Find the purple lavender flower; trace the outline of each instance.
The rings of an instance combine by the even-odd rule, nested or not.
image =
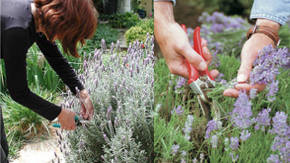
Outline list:
[[[269,102],[270,101],[271,102],[275,100],[275,95],[278,91],[279,90],[278,85],[279,81],[277,79],[276,81],[272,81],[272,82],[268,87],[268,94],[266,95]]]
[[[197,163],[198,161],[195,157],[192,161],[192,163]]]
[[[241,133],[240,139],[243,141],[246,141],[251,135],[251,133],[247,130],[243,130]]]
[[[233,151],[234,150],[238,149],[239,145],[239,139],[236,137],[231,137],[230,140],[230,147]]]
[[[178,151],[180,147],[179,145],[174,145],[176,144],[172,145],[172,149],[171,147],[172,153],[173,155],[177,154]]]
[[[109,106],[107,109],[107,111],[106,116],[109,121],[111,118],[112,106]]]
[[[179,105],[179,106],[174,108],[171,112],[171,114],[174,114],[174,112],[178,115],[182,115],[184,111],[185,110],[183,110],[181,105]]]
[[[238,160],[239,156],[238,155],[234,155],[231,151],[230,155],[232,159],[233,162],[236,162]]]
[[[186,79],[182,77],[179,77],[177,81],[177,83],[175,87],[175,90],[180,88],[183,87],[186,82]]]
[[[250,102],[248,97],[245,91],[241,91],[239,94],[239,96],[234,105],[235,108],[233,110],[231,114],[231,119],[235,126],[239,127],[237,128],[245,129],[249,127],[252,123],[253,122],[251,118],[252,114],[251,106],[251,102]]]
[[[212,148],[217,148],[218,142],[218,136],[217,135],[213,135],[211,138],[211,142]]]
[[[187,118],[186,122],[185,123],[185,127],[183,129],[185,136],[186,139],[189,140],[190,140],[190,134],[192,130],[192,124],[194,119],[192,115],[188,115]]]
[[[216,77],[215,81],[222,83],[224,80],[225,79],[221,79],[225,76],[224,75],[223,73],[218,73],[220,74]]]
[[[107,49],[106,44],[106,42],[103,38],[101,41],[101,48],[103,51]]]
[[[273,118],[273,127],[271,131],[271,133],[277,134],[277,135],[281,136],[285,136],[289,133],[287,131],[289,130],[289,126],[287,124],[287,119],[288,115],[283,112],[276,112],[275,116]]]
[[[205,137],[207,140],[210,136],[210,134],[212,131],[220,129],[222,125],[220,121],[210,120],[207,125],[206,136]]]
[[[280,163],[280,161],[279,156],[275,154],[276,155],[272,154],[271,154],[269,158],[267,159],[267,163]]]
[[[246,21],[240,18],[226,17],[223,13],[215,12],[211,15],[207,14],[209,13],[204,12],[199,18],[199,21],[204,24],[208,24],[211,25],[210,31],[208,32],[216,33],[223,32],[226,30],[241,29],[245,29],[245,27]]]
[[[285,65],[289,62],[290,58],[290,56],[287,56],[288,52],[288,49],[286,48],[275,49],[271,45],[264,47],[262,51],[261,50],[257,58],[254,63],[254,68],[250,75],[250,78],[251,84],[268,84],[272,83],[275,79],[275,76],[279,74],[279,68]]]
[[[263,109],[258,115],[255,119],[256,124],[255,126],[255,130],[259,130],[261,127],[262,131],[264,131],[265,127],[270,126],[270,122],[271,118],[269,116],[269,112],[272,110],[269,108],[267,109]]]

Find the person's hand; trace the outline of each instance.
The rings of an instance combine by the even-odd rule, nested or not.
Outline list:
[[[61,112],[58,116],[58,120],[61,126],[61,129],[70,130],[75,130],[76,128],[75,119],[75,115],[77,115],[73,112],[67,109],[63,108],[62,108]]]
[[[87,91],[85,90],[83,90],[79,92],[79,97],[81,104],[81,110],[80,115],[85,119],[90,120],[93,116],[94,112],[94,108],[91,100]]]
[[[209,50],[208,50],[206,41],[202,38],[202,43],[203,51],[205,56],[205,60],[197,53],[193,49],[190,44],[188,38],[186,34],[179,24],[174,21],[172,6],[172,2],[154,2],[154,12],[155,10],[154,19],[154,31],[156,39],[159,45],[166,62],[171,73],[182,76],[188,79],[188,72],[185,60],[186,60],[196,68],[197,70],[202,71],[206,70],[208,64],[211,60],[211,56]],[[213,70],[210,72],[213,77],[215,77],[219,74],[217,70]]]
[[[242,49],[241,56],[241,64],[239,69],[237,78],[238,84],[233,88],[226,89],[223,94],[225,95],[223,96],[238,97],[239,95],[239,90],[244,90],[249,91],[252,89],[256,89],[258,92],[263,90],[264,88],[265,90],[265,85],[261,84],[255,84],[253,85],[249,84],[249,80],[251,69],[252,71],[253,64],[258,55],[259,51],[263,49],[266,46],[271,44],[274,48],[274,41],[264,34],[260,33],[254,33],[250,38],[250,39],[246,41]],[[262,23],[261,20],[257,20],[257,25],[261,25],[261,24],[265,25],[272,26],[273,29],[278,30],[279,30],[279,24],[275,23],[271,25],[272,21],[262,19]]]

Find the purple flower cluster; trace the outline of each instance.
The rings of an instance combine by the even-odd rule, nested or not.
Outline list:
[[[176,144],[172,145],[172,149],[171,147],[172,153],[174,155],[176,155],[180,147],[179,145],[174,145]]]
[[[280,163],[280,161],[279,156],[275,154],[276,155],[271,154],[269,158],[267,159],[267,163]]]
[[[182,77],[178,77],[175,88],[175,90],[180,88],[184,86],[186,82],[186,79]]]
[[[231,137],[230,140],[230,148],[233,150],[237,150],[239,146],[239,138],[235,137]]]
[[[270,126],[271,117],[270,119],[269,114],[269,112],[272,110],[269,108],[267,109],[263,109],[258,115],[255,119],[256,124],[255,126],[255,130],[257,130],[261,129],[263,132],[265,129],[265,127]]]
[[[243,130],[241,133],[240,139],[243,141],[246,141],[251,135],[251,133],[247,130]]]
[[[205,137],[207,140],[210,136],[210,134],[212,131],[220,129],[222,126],[222,125],[221,121],[210,120],[207,125],[207,128]]]
[[[268,99],[267,97],[268,101],[272,102],[273,101],[276,99],[275,96],[275,95],[278,91],[279,90],[278,86],[279,82],[277,79],[275,82],[275,80],[270,84],[268,86],[268,92],[266,96],[268,97]]]
[[[223,32],[226,30],[238,29],[242,29],[245,28],[244,24],[246,24],[246,21],[239,17],[233,18],[235,17],[229,17],[224,15],[223,13],[215,12],[211,15],[207,14],[209,13],[204,12],[199,18],[199,21],[204,24],[209,24],[211,25],[203,29],[202,33],[203,31],[205,34],[214,33],[218,33]]]
[[[275,78],[279,73],[279,69],[282,67],[286,66],[290,61],[290,56],[287,48],[282,48],[276,49],[271,46],[273,45],[269,45],[269,46],[264,47],[260,52],[257,59],[255,60],[254,64],[254,68],[250,75],[250,78],[251,84],[266,84],[268,87],[269,93],[268,91],[267,97],[268,95],[268,100],[271,101],[275,100],[275,95],[278,90],[278,81],[275,80]]]
[[[231,113],[231,119],[235,126],[239,128],[244,129],[248,128],[253,122],[253,121],[251,118],[252,114],[251,105],[252,105],[246,93],[247,92],[241,91],[239,94],[239,96],[234,105],[234,108],[232,112]]]
[[[289,126],[287,124],[287,119],[288,115],[283,112],[276,112],[275,116],[273,118],[273,127],[271,131],[271,133],[278,134],[276,135],[282,136],[286,136],[286,135],[290,136],[289,133],[290,135]]]
[[[276,136],[274,139],[272,146],[272,151],[279,151],[280,159],[281,161],[286,162],[290,162],[290,128],[287,123],[287,119],[288,115],[283,112],[277,112],[275,116],[273,118],[273,127],[271,131],[269,132],[276,134]],[[271,160],[278,160],[277,158],[278,156],[271,155],[268,159]]]
[[[171,114],[177,113],[175,114],[179,115],[182,115],[184,112],[184,110],[183,110],[181,105],[179,105],[179,106],[174,108],[171,112]]]

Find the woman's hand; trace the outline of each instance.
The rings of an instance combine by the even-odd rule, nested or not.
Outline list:
[[[73,112],[67,109],[63,108],[62,108],[61,112],[58,117],[58,120],[60,124],[62,129],[69,130],[75,130],[76,128],[75,119],[75,115],[77,115]]]
[[[81,111],[80,113],[83,118],[89,120],[93,117],[94,112],[94,108],[91,100],[87,91],[85,90],[83,90],[79,92],[79,97],[81,104]]]

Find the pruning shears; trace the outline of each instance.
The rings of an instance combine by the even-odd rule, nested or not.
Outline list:
[[[76,115],[75,114],[75,118],[76,126],[82,126],[88,123],[88,120],[85,120]],[[51,125],[56,128],[61,128],[61,125],[59,123],[55,123]]]
[[[190,87],[193,91],[201,96],[201,98],[204,102],[208,102],[207,97],[201,88],[201,87],[206,88],[210,88],[210,85],[215,86],[215,82],[214,79],[209,72],[208,67],[204,72],[200,72],[192,65],[186,60],[185,60],[189,74],[188,83]],[[205,60],[204,54],[202,49],[200,32],[200,28],[199,26],[194,29],[193,38],[193,49]],[[185,25],[183,24],[180,25],[187,34],[187,29]],[[205,79],[201,79],[201,76],[204,76],[205,74],[207,78]]]

